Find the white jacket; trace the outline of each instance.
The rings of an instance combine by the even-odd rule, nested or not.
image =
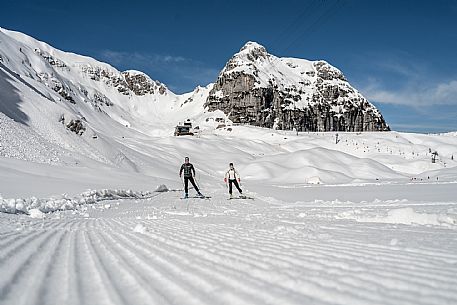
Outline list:
[[[225,177],[226,178],[230,180],[233,180],[240,179],[240,176],[236,170],[237,169],[230,169],[226,172]]]

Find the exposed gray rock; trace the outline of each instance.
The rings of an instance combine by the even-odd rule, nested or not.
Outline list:
[[[37,48],[34,51],[43,58],[51,65],[56,67],[65,68],[68,66],[62,61],[54,57],[48,53]],[[21,50],[20,50],[21,52],[23,51]]]
[[[151,80],[149,77],[142,73],[126,71],[127,72],[122,72],[122,76],[123,75],[127,84],[127,88],[131,90],[134,94],[140,96],[148,94],[154,94],[155,92],[159,92],[159,94],[165,94],[166,90],[165,86],[159,82]]]
[[[204,105],[211,111],[219,109],[226,113],[234,123],[244,123],[263,127],[290,130],[295,128],[300,131],[385,131],[390,130],[380,112],[354,88],[347,81],[343,74],[338,70],[324,61],[309,61],[300,59],[280,58],[268,54],[264,47],[250,41],[236,54],[230,59],[220,74]]]
[[[158,93],[162,95],[166,93],[167,89],[165,85],[157,81],[150,79],[146,74],[135,71],[127,71],[120,73],[115,73],[105,68],[88,66],[87,64],[80,67],[82,71],[89,76],[89,78],[95,81],[101,81],[108,85],[116,88],[118,92],[124,95],[128,95],[132,94],[140,96]]]
[[[78,120],[71,120],[66,126],[69,130],[79,135],[82,135],[86,129],[82,123],[81,120],[77,119]]]
[[[105,105],[106,106],[113,106],[113,104],[110,99],[103,94],[99,92],[95,92],[93,96],[92,103],[95,106],[93,107]]]

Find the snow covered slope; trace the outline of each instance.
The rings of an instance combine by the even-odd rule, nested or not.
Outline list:
[[[4,131],[1,135],[3,151],[1,156],[16,156],[21,159],[57,164],[75,164],[87,159],[108,165],[138,171],[137,165],[125,155],[126,147],[122,139],[131,137],[140,138],[152,135],[172,135],[176,125],[180,122],[189,119],[202,128],[211,128],[220,123],[206,118],[216,116],[224,120],[225,116],[221,113],[206,114],[203,110],[203,104],[212,85],[197,88],[192,92],[182,95],[175,95],[162,84],[137,71],[120,72],[107,64],[99,62],[91,58],[61,51],[21,33],[0,29],[0,123]],[[81,127],[72,131],[66,127],[70,122],[80,120]],[[131,158],[141,158],[137,154]]]

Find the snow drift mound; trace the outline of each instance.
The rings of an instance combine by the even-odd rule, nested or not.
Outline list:
[[[416,212],[413,208],[408,207],[404,208],[392,209],[387,211],[387,215],[366,216],[359,210],[339,213],[338,218],[347,219],[353,219],[359,222],[387,223],[394,224],[419,225],[453,226],[457,225],[457,219],[456,215],[446,214],[422,213]]]
[[[13,214],[22,213],[29,214],[32,216],[44,213],[54,212],[60,210],[73,210],[80,206],[97,203],[104,200],[109,200],[125,198],[145,199],[157,196],[161,192],[165,192],[161,185],[156,192],[141,192],[129,190],[112,190],[108,189],[87,191],[79,195],[72,198],[68,198],[67,195],[63,195],[59,198],[40,199],[35,197],[14,199],[5,199],[0,197],[0,212]]]
[[[282,153],[264,157],[252,162],[243,168],[243,172],[248,178],[257,180],[266,179],[279,183],[346,183],[365,180],[370,181],[384,179],[397,179],[405,177],[395,172],[389,168],[374,160],[359,158],[339,151],[322,148],[311,148],[313,149],[301,150],[289,153]]]

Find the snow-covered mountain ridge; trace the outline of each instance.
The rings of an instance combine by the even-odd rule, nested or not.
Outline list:
[[[24,34],[3,29],[1,35],[4,44],[0,50],[0,62],[19,75],[31,78],[59,94],[58,98],[74,104],[82,102],[88,103],[101,112],[107,112],[107,107],[115,105],[128,113],[122,116],[135,115],[135,121],[145,116],[151,121],[151,116],[160,112],[159,118],[162,119],[164,114],[161,110],[170,110],[173,118],[188,101],[194,101],[191,112],[187,104],[184,110],[188,117],[196,117],[207,111],[222,110],[234,123],[247,123],[259,126],[278,129],[296,129],[302,131],[376,131],[389,129],[379,111],[348,83],[341,71],[323,61],[311,61],[293,58],[281,58],[267,53],[264,47],[254,42],[249,42],[236,54],[230,59],[220,74],[209,94],[196,99],[190,94],[176,95],[163,84],[138,71],[127,71],[121,72],[109,65],[87,57],[61,51]],[[120,115],[110,115],[112,119],[119,119]],[[47,94],[48,99],[53,95]],[[126,123],[121,119],[120,124]],[[173,122],[169,128],[177,122]]]
[[[132,70],[121,72],[109,65],[91,58],[61,51],[24,34],[0,28],[0,109],[3,126],[9,126],[8,130],[16,129],[27,133],[26,138],[40,142],[42,147],[47,147],[47,143],[51,143],[68,152],[68,155],[80,155],[109,164],[132,164],[121,152],[112,152],[110,148],[117,137],[121,138],[154,135],[172,135],[176,124],[190,118],[203,128],[214,128],[218,123],[207,117],[216,116],[226,118],[222,112],[208,114],[201,110],[211,87],[198,87],[192,92],[180,95],[173,94],[164,84],[152,79],[144,73]],[[2,134],[3,144],[27,147],[27,142],[18,143],[19,139],[12,132]],[[29,160],[63,160],[59,158],[18,154]],[[71,135],[71,130],[82,135],[76,138]],[[9,156],[14,155],[8,147]],[[21,151],[33,151],[25,148]],[[105,155],[108,150],[110,156]]]
[[[0,62],[3,66],[18,75],[25,81],[34,87],[45,85],[46,91],[42,87],[38,90],[47,98],[54,101],[61,100],[80,106],[85,103],[92,105],[95,110],[108,113],[115,121],[117,115],[111,116],[110,106],[121,109],[112,112],[126,111],[125,116],[133,115],[137,119],[144,115],[149,115],[159,109],[165,111],[174,109],[174,116],[182,105],[192,94],[177,95],[170,91],[165,85],[141,72],[132,70],[121,72],[109,65],[87,57],[61,51],[21,33],[0,29]],[[53,94],[49,89],[60,95]]]

